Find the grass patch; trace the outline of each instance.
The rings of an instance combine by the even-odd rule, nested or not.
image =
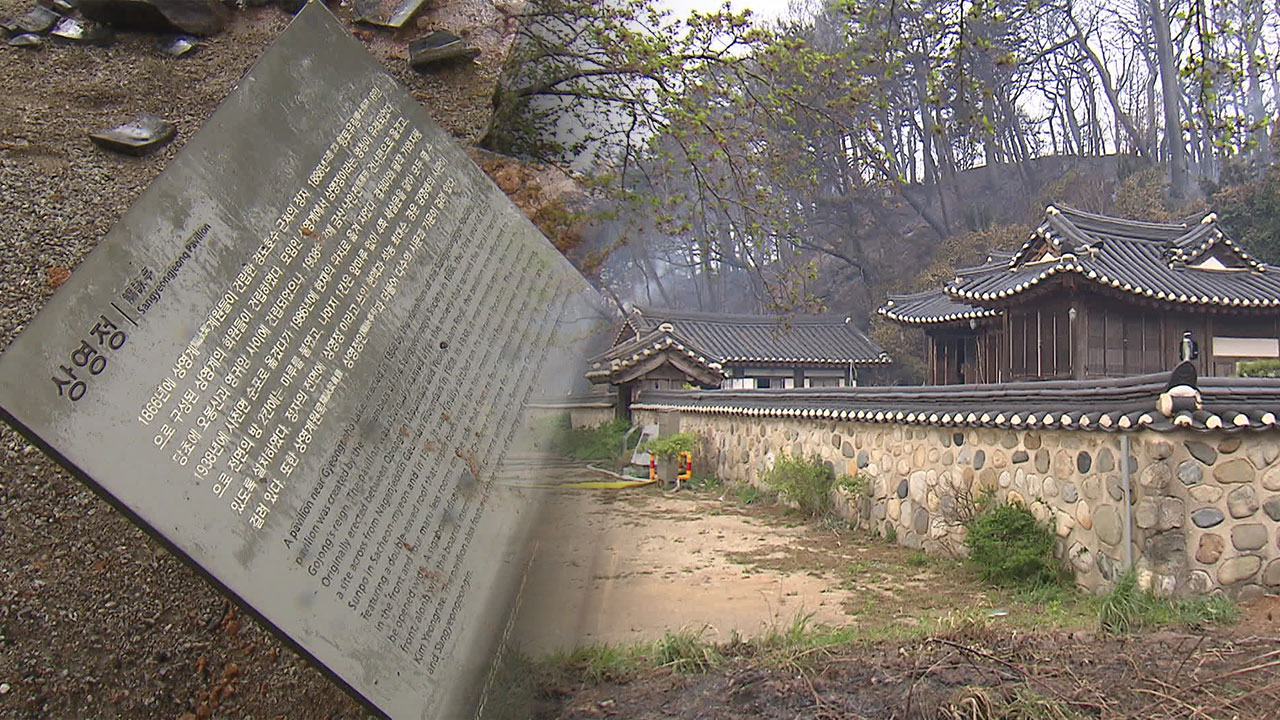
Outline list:
[[[571,677],[595,684],[606,682],[623,682],[632,678],[642,671],[661,668],[683,673],[699,673],[708,671],[724,662],[724,656],[716,645],[703,639],[706,628],[698,630],[667,631],[662,639],[649,643],[597,643],[578,647],[570,651],[562,651],[543,657],[538,663],[538,670],[543,677],[561,680]]]
[[[692,490],[710,490],[719,488],[723,486],[723,482],[718,477],[707,475],[694,474],[689,481],[684,484],[684,488]]]
[[[1219,595],[1208,595],[1183,598],[1162,598],[1149,589],[1139,589],[1135,572],[1131,570],[1119,577],[1111,591],[1099,599],[1097,611],[1098,622],[1103,631],[1114,634],[1126,634],[1140,628],[1173,627],[1191,627],[1232,623],[1238,616],[1238,609],[1230,599]]]
[[[676,672],[687,673],[700,673],[705,672],[719,665],[725,660],[716,645],[702,640],[706,627],[696,632],[685,630],[677,632],[667,631],[662,639],[653,644],[651,660],[657,667],[670,669]]]
[[[1025,685],[1013,685],[1006,687],[969,687],[960,692],[955,700],[938,710],[938,717],[945,720],[1083,720],[1084,716],[1059,700],[1047,698]]]
[[[921,551],[917,550],[912,552],[904,561],[907,567],[918,568],[927,566],[933,561],[928,555]]]
[[[733,494],[738,501],[745,505],[751,505],[761,503],[772,502],[776,496],[772,493],[755,486],[747,484],[738,487],[734,489]]]

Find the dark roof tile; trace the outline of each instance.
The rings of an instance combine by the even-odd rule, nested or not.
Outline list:
[[[690,312],[637,307],[629,320],[642,334],[655,331],[665,324],[671,324],[671,335],[690,347],[721,363],[766,362],[770,363],[877,364],[890,362],[887,353],[844,318],[753,315]]]

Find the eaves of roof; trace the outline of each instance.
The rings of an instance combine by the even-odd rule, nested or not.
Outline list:
[[[990,427],[1012,429],[1056,428],[1114,432],[1147,429],[1163,433],[1181,429],[1225,432],[1277,430],[1280,411],[1280,380],[1237,378],[1202,378],[1198,384],[1196,408],[1162,413],[1157,407],[1170,382],[1169,373],[1100,380],[1080,381],[1044,381],[978,385],[734,391],[730,390],[647,392],[643,402],[631,406],[638,410],[664,410],[749,417],[800,418],[847,422],[890,423],[955,427]]]

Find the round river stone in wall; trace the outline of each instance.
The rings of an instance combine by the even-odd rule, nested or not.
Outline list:
[[[1208,528],[1213,527],[1221,523],[1225,518],[1223,512],[1217,508],[1205,507],[1192,512],[1190,516],[1192,521],[1197,527],[1204,528]]]
[[[1082,474],[1089,472],[1092,466],[1092,458],[1088,451],[1081,451],[1077,456],[1077,471]]]
[[[1053,475],[1059,479],[1065,480],[1070,478],[1074,471],[1074,462],[1069,453],[1064,450],[1059,450],[1054,454],[1053,465]]]
[[[1138,502],[1134,512],[1134,521],[1138,528],[1149,529],[1155,527],[1157,523],[1158,513],[1158,506],[1156,502],[1153,498],[1145,497]]]
[[[1280,466],[1270,468],[1264,473],[1260,483],[1265,489],[1273,491],[1280,491]]]
[[[1050,462],[1050,456],[1047,450],[1043,448],[1041,448],[1036,451],[1035,458],[1035,467],[1036,471],[1043,474],[1049,472]]]
[[[1085,501],[1080,501],[1077,506],[1075,516],[1077,522],[1081,528],[1088,530],[1093,527],[1093,516],[1089,504]]]
[[[1064,503],[1073,503],[1077,501],[1079,497],[1077,488],[1075,484],[1069,482],[1064,484],[1061,490],[1061,497]]]
[[[1017,450],[1012,455],[1012,462],[1015,464],[1019,464],[1027,462],[1029,460],[1029,456],[1027,452],[1023,450]]]
[[[936,464],[940,457],[940,452],[937,447],[931,447],[928,449],[927,456],[928,462]]]
[[[1280,522],[1280,496],[1273,496],[1263,503],[1263,510],[1271,520]]]
[[[1041,494],[1046,498],[1053,498],[1057,496],[1059,491],[1059,486],[1057,481],[1051,477],[1046,477],[1041,487]]]
[[[857,464],[858,468],[866,468],[870,461],[868,453],[866,450],[858,451],[857,458]]]
[[[984,450],[980,449],[973,454],[973,468],[976,470],[980,470],[985,466],[986,454]]]
[[[1150,454],[1153,459],[1158,460],[1162,460],[1168,458],[1172,454],[1173,448],[1171,444],[1164,441],[1160,441],[1151,446]]]
[[[1016,434],[1012,432],[1007,432],[1002,435],[1000,445],[1006,449],[1012,449],[1018,446],[1018,439]]]
[[[1231,437],[1223,440],[1219,443],[1217,449],[1220,454],[1230,454],[1236,452],[1240,447],[1242,443],[1241,439],[1238,437]]]
[[[1020,493],[1014,490],[1007,491],[1006,502],[1009,504],[1025,505],[1025,499]]]
[[[1164,530],[1182,527],[1185,514],[1185,508],[1184,501],[1178,498],[1166,497],[1161,499],[1159,504],[1160,508],[1158,525],[1159,529]]]
[[[1280,559],[1270,561],[1262,575],[1262,582],[1267,585],[1272,586],[1280,585]]]
[[[1187,587],[1188,591],[1194,594],[1205,594],[1209,592],[1212,587],[1212,579],[1207,572],[1200,570],[1194,570],[1189,575],[1187,581]]]
[[[856,449],[852,443],[845,441],[841,447],[841,452],[844,457],[849,458],[855,457],[857,453]]]
[[[913,528],[916,533],[922,535],[927,534],[929,526],[929,512],[924,508],[917,508],[914,513],[913,518]]]
[[[1159,491],[1164,489],[1172,477],[1172,472],[1167,462],[1163,461],[1158,461],[1153,463],[1143,470],[1139,477],[1140,484],[1144,487]]]
[[[1206,533],[1201,536],[1195,558],[1199,562],[1203,564],[1209,565],[1218,561],[1225,549],[1225,541],[1220,535],[1213,533]]]
[[[1023,445],[1027,450],[1035,450],[1041,448],[1041,437],[1036,433],[1029,432],[1024,436]]]
[[[1119,544],[1122,540],[1122,530],[1120,514],[1115,507],[1108,505],[1100,508],[1094,513],[1094,524],[1098,537],[1102,542],[1114,546]]]
[[[1213,471],[1214,478],[1219,482],[1226,484],[1251,483],[1255,478],[1255,472],[1253,467],[1245,458],[1237,458],[1222,463],[1215,467]]]
[[[1108,495],[1114,500],[1118,502],[1124,500],[1124,494],[1122,480],[1119,476],[1111,475],[1106,478],[1107,490]],[[1135,489],[1131,487],[1130,500],[1131,505],[1135,503],[1137,493]]]
[[[1026,489],[1029,496],[1034,498],[1039,497],[1043,494],[1043,483],[1046,481],[1039,476],[1033,474],[1026,477]]]
[[[1068,557],[1078,573],[1085,573],[1092,569],[1094,562],[1093,556],[1089,549],[1080,542],[1076,541],[1068,551]]]
[[[908,492],[913,501],[919,503],[924,501],[928,489],[927,476],[924,471],[915,471],[909,476],[908,483]]]
[[[1179,479],[1184,485],[1189,486],[1195,485],[1201,483],[1203,478],[1203,472],[1200,465],[1196,462],[1191,460],[1186,460],[1179,464],[1177,470],[1177,475]]]
[[[1081,483],[1081,489],[1085,498],[1092,500],[1097,500],[1101,497],[1102,479],[1095,474],[1084,477]]]
[[[1259,523],[1248,523],[1235,526],[1231,532],[1232,545],[1238,550],[1246,551],[1259,549],[1266,545],[1269,535],[1265,526]]]
[[[899,499],[903,499],[907,497],[909,493],[909,484],[907,479],[902,479],[898,485],[896,491],[897,496]]]
[[[1239,519],[1252,516],[1260,507],[1255,493],[1252,487],[1247,485],[1235,489],[1228,494],[1227,499],[1228,509],[1233,518]]]
[[[1185,441],[1184,444],[1189,453],[1196,459],[1206,465],[1211,465],[1217,460],[1217,451],[1205,443],[1197,441]]]
[[[1188,491],[1192,498],[1203,503],[1215,503],[1223,496],[1223,491],[1220,487],[1212,485],[1196,485],[1191,487]]]
[[[1009,488],[1012,482],[1012,477],[1008,470],[1000,473],[998,480],[1000,488]]]
[[[1219,582],[1224,585],[1228,585],[1244,581],[1256,574],[1261,567],[1263,561],[1258,556],[1246,555],[1232,558],[1224,562],[1218,571]]]
[[[1115,467],[1114,455],[1109,447],[1103,447],[1097,454],[1096,470],[1103,473],[1112,471]]]
[[[941,460],[942,465],[950,466],[954,464],[954,454],[952,450],[946,450],[943,454]]]

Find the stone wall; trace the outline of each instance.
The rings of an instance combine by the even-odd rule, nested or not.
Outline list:
[[[968,499],[990,490],[999,501],[1024,503],[1040,520],[1052,523],[1059,538],[1059,554],[1074,570],[1077,584],[1091,591],[1105,590],[1124,568],[1124,512],[1120,435],[1101,431],[984,429],[746,417],[712,413],[636,411],[636,422],[657,423],[659,416],[677,416],[680,429],[700,436],[700,469],[730,481],[754,483],[780,454],[818,456],[839,474],[865,475],[870,492],[858,497],[838,497],[837,506],[850,521],[884,535],[891,527],[900,544],[938,554],[963,552],[964,529],[959,523]],[[1221,588],[1230,595],[1247,597],[1280,587],[1280,432],[1156,432],[1147,430],[1130,433],[1132,554],[1141,583],[1163,593],[1205,593]]]

